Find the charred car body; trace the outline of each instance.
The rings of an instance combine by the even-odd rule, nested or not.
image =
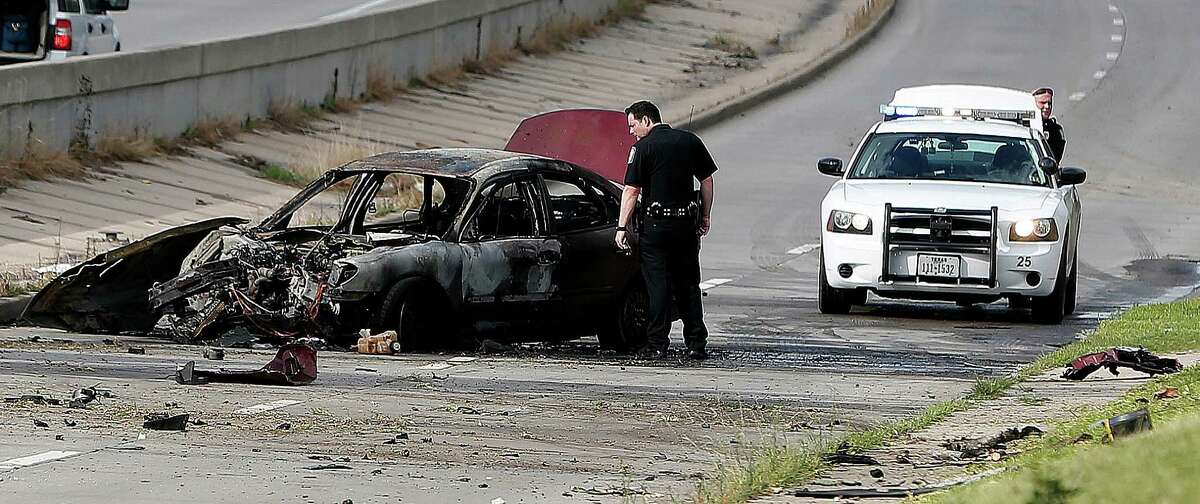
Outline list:
[[[620,187],[599,175],[563,160],[499,150],[471,149],[434,149],[377,155],[329,171],[255,227],[235,218],[215,219],[172,229],[97,257],[63,274],[35,296],[23,318],[39,325],[94,332],[164,332],[181,341],[209,340],[236,330],[282,341],[308,336],[339,339],[365,328],[398,330],[402,349],[453,344],[465,333],[511,340],[564,339],[599,333],[602,345],[622,349],[638,345],[644,329],[644,289],[635,256],[620,253],[611,242],[619,211]]]

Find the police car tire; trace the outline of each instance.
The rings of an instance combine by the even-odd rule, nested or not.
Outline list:
[[[1077,284],[1078,260],[1076,256],[1074,263],[1074,266],[1067,282],[1065,297],[1064,313],[1068,315],[1075,313],[1077,305]]]
[[[646,343],[646,325],[648,321],[646,311],[649,304],[648,295],[642,282],[639,278],[626,288],[602,327],[596,332],[601,348],[620,352],[635,351],[640,349]],[[641,310],[641,321],[635,320]]]
[[[1069,280],[1065,273],[1066,260],[1064,254],[1064,260],[1060,262],[1059,274],[1054,288],[1049,296],[1036,297],[1031,300],[1031,315],[1033,320],[1038,323],[1052,325],[1061,323],[1066,313],[1066,293]]]
[[[818,307],[820,312],[826,314],[848,314],[851,308],[851,302],[845,290],[834,288],[829,285],[826,276],[824,262],[822,253],[819,269]]]
[[[429,289],[421,278],[410,277],[399,280],[393,285],[384,298],[372,322],[372,326],[377,330],[396,330],[398,335],[398,352],[406,352],[429,347],[432,343],[437,314],[442,312],[437,305],[436,297],[427,292]]]

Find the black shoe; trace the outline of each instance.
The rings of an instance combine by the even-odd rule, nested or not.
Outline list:
[[[643,360],[659,360],[663,358],[667,355],[667,350],[664,348],[646,347],[637,353],[636,358]]]
[[[687,356],[689,359],[698,360],[706,360],[709,356],[705,349],[701,348],[697,348],[688,351]]]

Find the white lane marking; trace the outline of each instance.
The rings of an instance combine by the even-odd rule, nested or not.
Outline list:
[[[809,252],[815,250],[820,247],[820,244],[805,244],[792,249],[787,252],[788,254],[793,255],[802,255]]]
[[[733,281],[732,279],[718,278],[714,278],[706,281],[699,284],[699,286],[702,291],[711,289],[721,285],[723,285]]]
[[[1122,18],[1114,18],[1113,21],[1113,25],[1116,26],[1124,26],[1124,19]]]
[[[1106,59],[1110,61],[1114,61],[1117,60],[1120,54],[1117,52],[1110,52],[1106,53]]]
[[[61,451],[55,450],[24,457],[11,459],[6,461],[0,462],[0,470],[8,470],[20,467],[25,467],[73,456],[81,452],[69,451]]]
[[[1093,74],[1093,78],[1097,80],[1103,79],[1106,75],[1106,72],[1103,70],[1098,70]]]
[[[1109,12],[1114,13],[1120,12],[1117,6],[1109,4],[1108,7]]]
[[[459,356],[461,357],[454,357],[447,360],[446,362],[453,364],[461,364],[473,362],[477,360],[477,357]]]
[[[1111,35],[1111,41],[1114,42],[1122,42],[1123,40],[1123,35],[1119,34],[1115,34]]]
[[[455,365],[445,362],[436,362],[419,367],[416,369],[423,370],[434,370],[434,371],[447,369],[452,367]]]
[[[1083,100],[1086,96],[1086,92],[1076,92],[1069,96],[1070,101],[1079,101]]]
[[[338,19],[355,15],[356,14],[391,1],[393,0],[373,0],[345,10],[324,16],[319,19],[324,20]]]
[[[242,415],[251,415],[263,412],[282,408],[302,403],[304,401],[294,400],[277,400],[270,402],[259,404],[236,410],[234,413]]]

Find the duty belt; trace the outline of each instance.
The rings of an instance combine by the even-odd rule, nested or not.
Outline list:
[[[699,207],[695,202],[682,206],[670,206],[655,202],[650,204],[646,210],[646,215],[650,217],[659,218],[694,218],[698,215]]]

